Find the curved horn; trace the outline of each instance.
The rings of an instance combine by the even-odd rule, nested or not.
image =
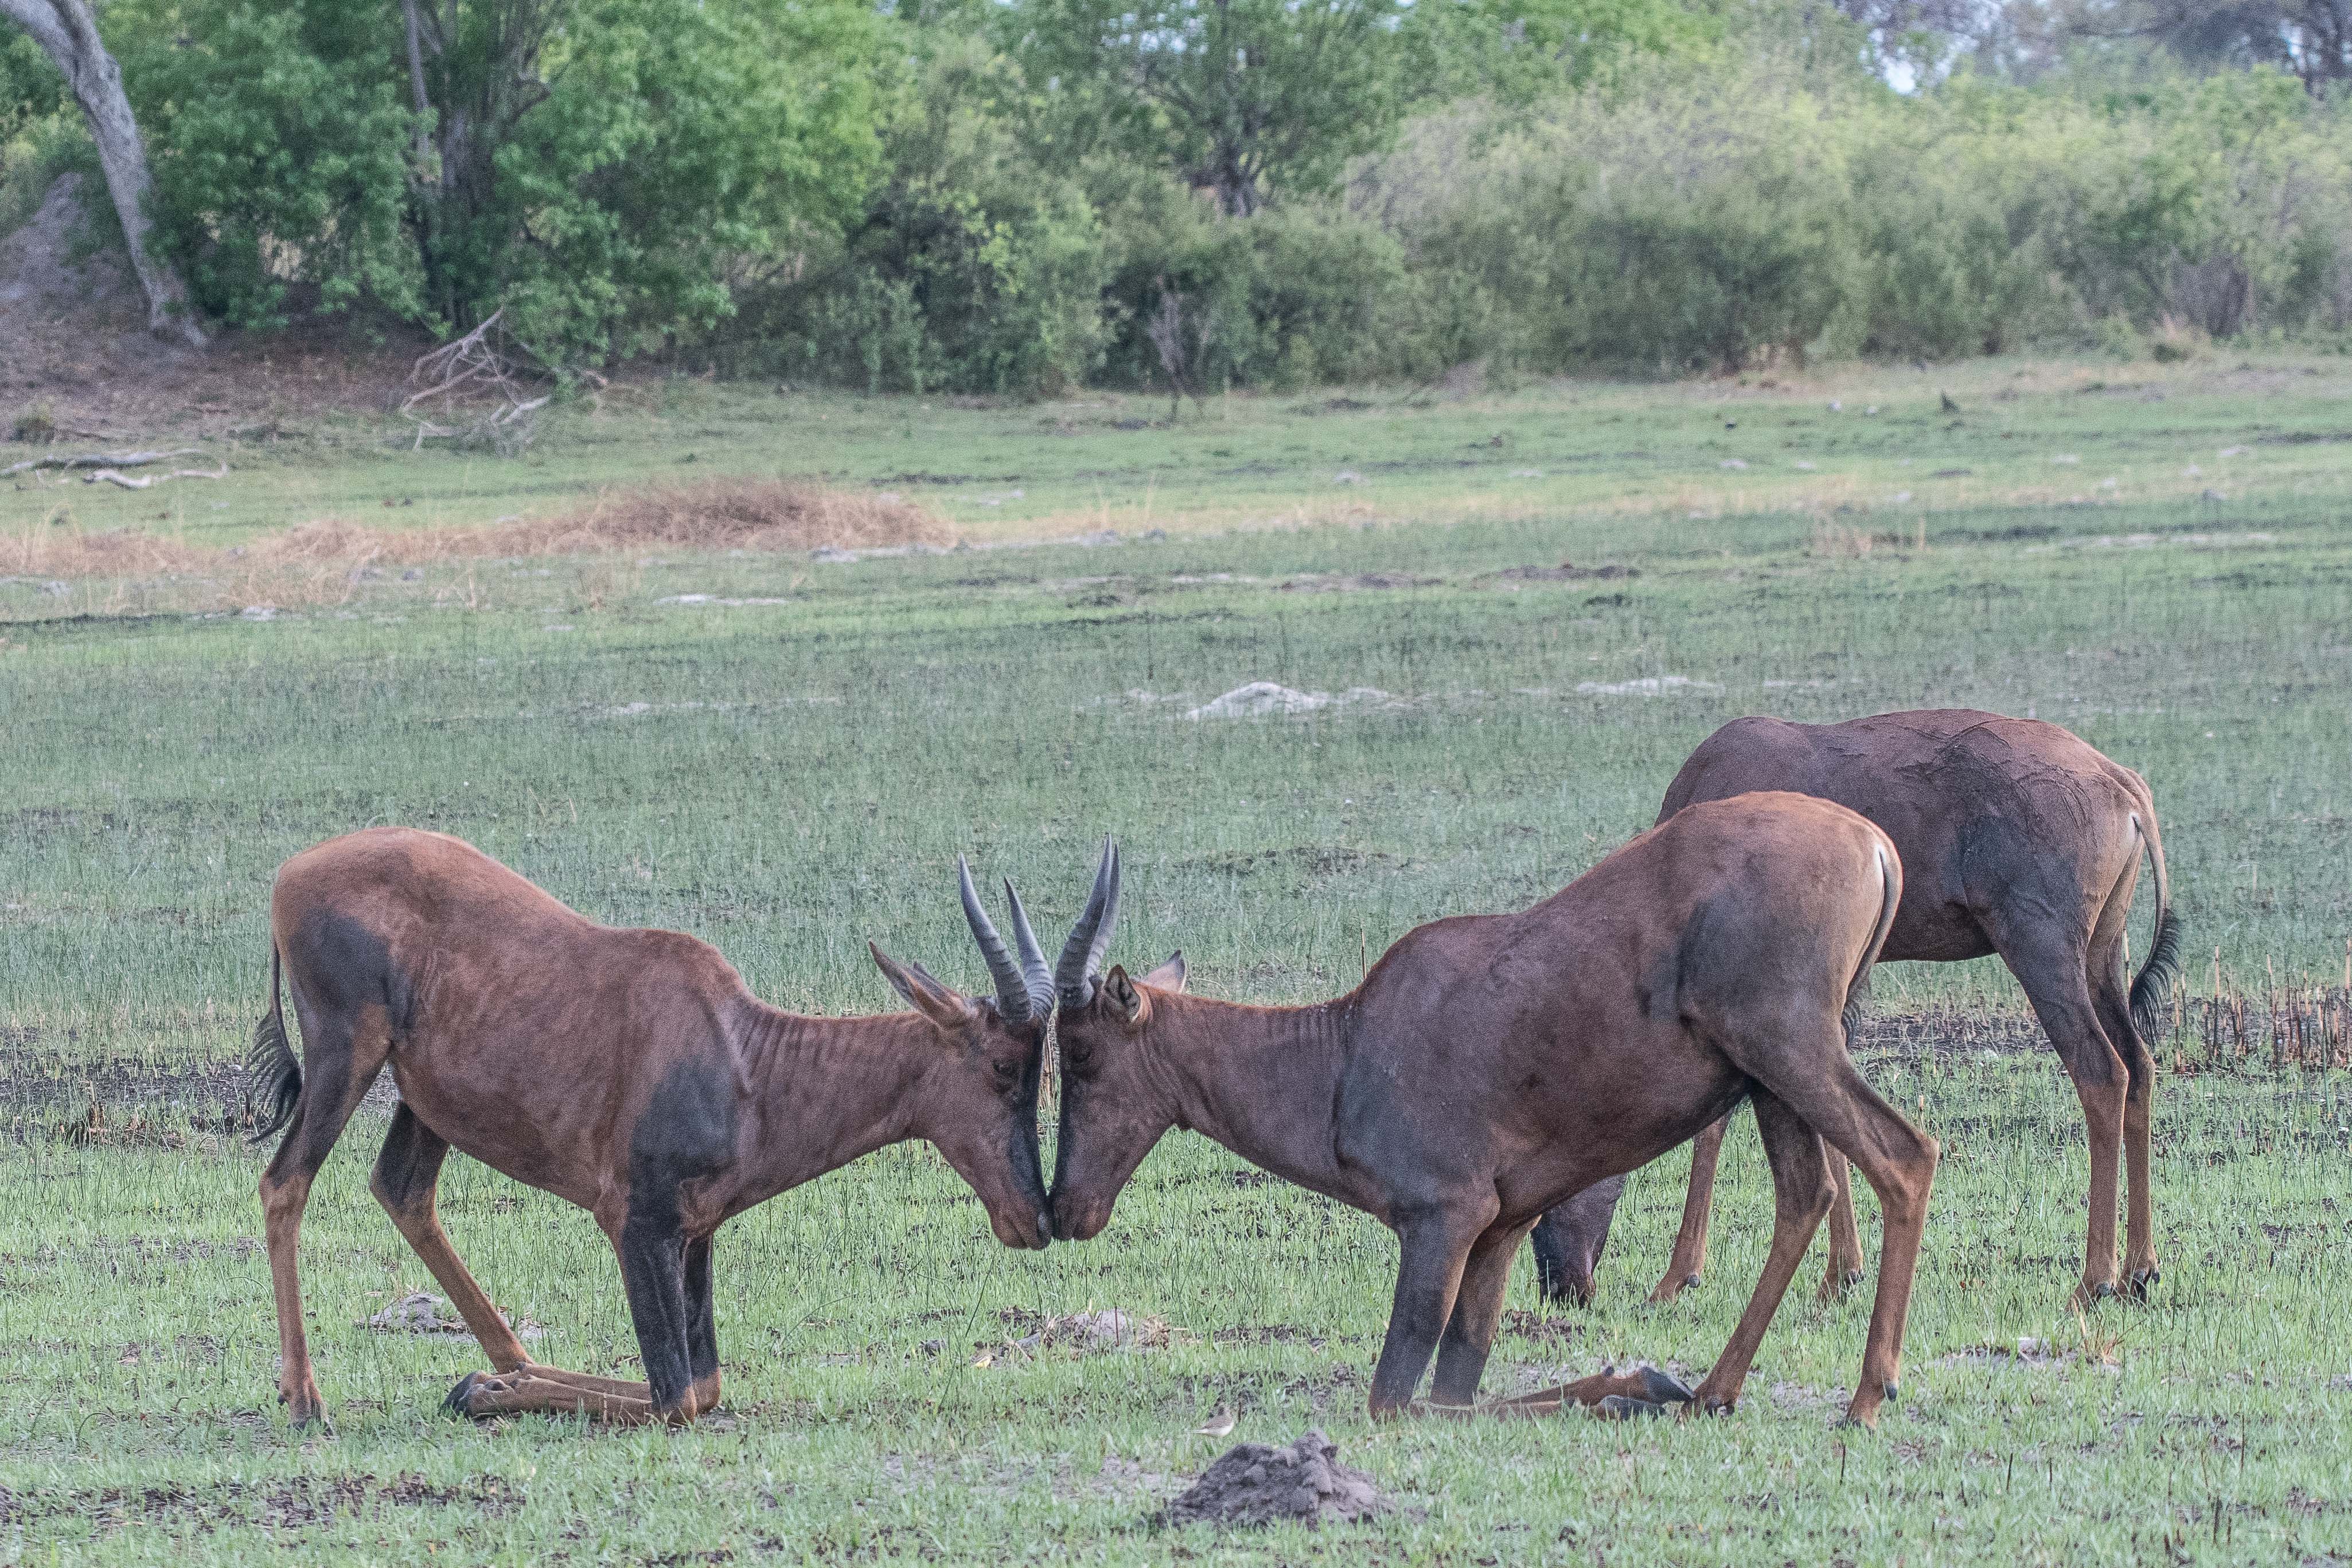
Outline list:
[[[1051,971],[1013,884],[1007,878],[1003,885],[1010,905],[1020,966],[1033,1016],[1041,1016],[1054,1008],[1055,987]]]
[[[1118,852],[1114,841],[1108,837],[1090,898],[1061,955],[1054,979],[1062,1005],[1076,1008],[1085,1006],[1092,998],[1100,962],[1112,938],[1118,913],[1120,875]]]
[[[965,858],[960,855],[958,863],[961,897],[969,925],[989,969],[996,991],[999,1011],[1009,1023],[1024,1023],[1030,1018],[1031,996],[1021,969],[979,901]]]

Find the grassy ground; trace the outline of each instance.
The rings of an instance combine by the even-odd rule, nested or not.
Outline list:
[[[356,1546],[374,1561],[1181,1557],[1643,1562],[2352,1561],[2352,1373],[2340,1328],[2352,1187],[2345,1075],[2209,1051],[2203,997],[2342,978],[2352,801],[2352,535],[2343,525],[2342,372],[2284,363],[2146,372],[2128,392],[2071,390],[2114,369],[1996,363],[1945,377],[1856,371],[1807,388],[1550,388],[1458,404],[1368,395],[1213,407],[1173,429],[1079,426],[1073,409],[957,409],[675,387],[659,413],[576,409],[522,462],[389,454],[315,435],[163,495],[219,542],[366,503],[366,521],[482,521],[607,483],[693,472],[817,471],[920,491],[978,542],[1117,528],[1123,542],[826,563],[774,555],[456,563],[263,617],[194,613],[190,584],[0,584],[0,1560],[236,1560],[271,1544]],[[426,1278],[363,1189],[378,1122],[362,1118],[320,1183],[304,1253],[315,1354],[338,1434],[290,1443],[271,1404],[275,1334],[230,1062],[262,1001],[268,873],[308,842],[374,821],[418,822],[467,836],[601,919],[684,927],[717,942],[772,1000],[835,1012],[884,1005],[864,939],[975,980],[950,889],[954,851],[1017,879],[1042,927],[1074,915],[1100,833],[1122,836],[1131,892],[1117,957],[1150,961],[1182,944],[1203,990],[1269,1001],[1328,994],[1418,921],[1540,897],[1645,823],[1676,763],[1717,722],[1752,710],[1811,720],[1922,703],[1975,704],[2063,721],[2152,779],[2196,962],[2158,1110],[2157,1200],[2166,1277],[2153,1304],[2072,1318],[2085,1160],[2074,1098],[1992,966],[1894,966],[1877,980],[1872,1078],[1946,1142],[1897,1411],[1870,1437],[1832,1430],[1868,1306],[1788,1304],[1734,1420],[1655,1426],[1413,1425],[1374,1431],[1360,1412],[1394,1265],[1386,1234],[1179,1134],[1150,1160],[1101,1240],[1015,1257],[928,1150],[893,1151],[766,1205],[720,1237],[728,1415],[686,1435],[465,1427],[433,1414],[471,1345],[373,1333],[362,1321]],[[1709,1287],[1663,1310],[1642,1307],[1679,1205],[1679,1162],[1636,1179],[1592,1311],[1545,1317],[1523,1272],[1489,1394],[1634,1356],[1703,1367],[1725,1338],[1761,1258],[1770,1202],[1751,1135],[1729,1147]],[[443,1203],[455,1239],[501,1303],[543,1325],[545,1360],[608,1370],[633,1353],[615,1271],[583,1215],[459,1161]],[[1223,1542],[1139,1522],[1222,1446],[1188,1431],[1225,1403],[1267,1442],[1318,1423],[1412,1510],[1373,1525]],[[1173,1342],[1112,1353],[977,1354],[1090,1304],[1164,1319]],[[1187,719],[1193,707],[1255,679],[1337,699],[1281,720]],[[0,492],[0,508],[68,504],[92,528],[163,503],[79,487]],[[1632,575],[1505,574],[1569,560]]]
[[[0,520],[64,517],[92,530],[133,524],[213,543],[325,516],[389,526],[473,522],[578,508],[604,488],[724,473],[810,475],[890,489],[937,508],[973,539],[1296,525],[1373,519],[1712,513],[1846,506],[1901,513],[1992,504],[2195,499],[2207,489],[2313,491],[2342,482],[2348,458],[2342,416],[2352,361],[2260,356],[2181,363],[1984,361],[1927,370],[1841,367],[1800,376],[1677,384],[1549,384],[1466,397],[1384,390],[1214,399],[1170,424],[1164,400],[1113,394],[1035,405],[974,399],[862,398],[680,380],[634,385],[550,410],[536,445],[515,460],[440,448],[413,454],[407,421],[289,405],[236,437],[152,430],[130,445],[196,447],[187,464],[229,462],[232,478],[131,492],[76,482],[0,490]]]

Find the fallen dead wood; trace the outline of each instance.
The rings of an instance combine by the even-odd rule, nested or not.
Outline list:
[[[83,482],[89,484],[108,482],[128,489],[144,489],[173,479],[218,479],[226,478],[229,470],[224,458],[216,470],[177,469],[163,474],[137,477],[126,475],[111,468],[96,469],[85,475]]]
[[[196,454],[197,448],[178,449],[109,454],[91,454],[26,459],[0,469],[0,478],[31,470],[89,468],[122,468],[149,465],[178,457]]]
[[[466,445],[487,445],[506,457],[520,452],[536,437],[536,415],[551,401],[551,392],[530,396],[550,379],[540,356],[502,325],[502,307],[469,331],[416,359],[408,380],[415,389],[398,405],[398,413],[415,425],[412,450],[420,449],[427,440],[454,440]],[[449,414],[469,404],[480,410],[464,423],[443,423]],[[479,399],[495,398],[495,405],[482,409]],[[442,419],[428,416],[427,405],[442,413]]]

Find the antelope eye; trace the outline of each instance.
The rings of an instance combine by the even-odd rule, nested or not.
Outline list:
[[[1018,1065],[1009,1060],[998,1059],[992,1063],[993,1072],[999,1080],[1009,1083],[1016,1078],[1018,1073]]]
[[[1082,1068],[1089,1064],[1093,1053],[1090,1047],[1080,1045],[1073,1045],[1064,1048],[1069,1067]]]

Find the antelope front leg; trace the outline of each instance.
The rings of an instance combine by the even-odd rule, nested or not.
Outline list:
[[[528,1364],[515,1371],[468,1374],[448,1394],[445,1406],[453,1413],[480,1419],[520,1414],[575,1415],[620,1425],[643,1425],[657,1419],[646,1384],[598,1378]]]
[[[1512,1265],[1527,1227],[1523,1226],[1488,1231],[1474,1244],[1465,1265],[1453,1310],[1440,1341],[1431,1394],[1432,1405],[1454,1406],[1472,1405],[1496,1333]]]
[[[1668,1405],[1689,1403],[1695,1392],[1672,1374],[1655,1366],[1639,1366],[1629,1372],[1597,1374],[1499,1402],[1488,1409],[1496,1416],[1551,1416],[1571,1403],[1614,1415],[1663,1413]]]
[[[1378,1419],[1405,1411],[1453,1313],[1467,1256],[1488,1218],[1433,1211],[1400,1226],[1401,1264],[1391,1319],[1376,1369],[1370,1398],[1370,1413]]]
[[[607,1379],[530,1363],[510,1371],[468,1374],[447,1397],[450,1411],[478,1418],[520,1414],[577,1415],[615,1424],[688,1423],[717,1405],[719,1388],[715,1342],[709,1320],[710,1282],[709,1237],[691,1244],[656,1226],[623,1226],[619,1247],[627,1292],[647,1378],[645,1382]]]

